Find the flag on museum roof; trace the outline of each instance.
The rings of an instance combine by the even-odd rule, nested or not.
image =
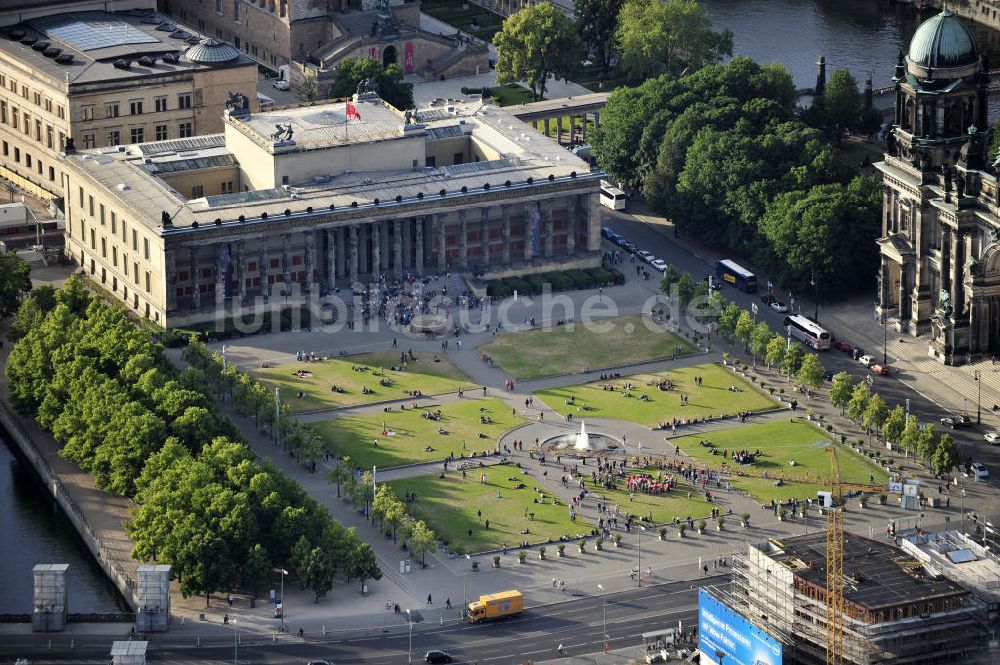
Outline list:
[[[351,102],[347,102],[346,107],[346,115],[348,120],[353,119],[361,120],[361,117],[355,105]]]

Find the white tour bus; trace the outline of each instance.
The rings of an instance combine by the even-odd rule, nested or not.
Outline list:
[[[614,186],[606,180],[601,180],[600,197],[601,204],[607,207],[617,210],[625,210],[626,206],[626,196],[624,192]]]
[[[801,315],[792,315],[785,318],[784,325],[791,335],[817,351],[827,350],[831,348],[832,335],[826,330],[813,321]]]

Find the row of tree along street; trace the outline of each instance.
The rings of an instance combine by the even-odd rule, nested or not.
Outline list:
[[[339,571],[349,580],[378,579],[381,575],[370,546],[337,522],[296,483],[267,461],[258,462],[232,422],[217,414],[207,374],[194,363],[182,372],[172,365],[150,331],[129,320],[126,311],[88,295],[75,276],[60,290],[38,289],[24,298],[12,328],[18,339],[6,366],[12,402],[23,413],[31,416],[63,446],[60,453],[94,475],[99,488],[134,499],[135,507],[126,526],[137,560],[169,563],[184,595],[206,594],[206,603],[212,591],[244,589],[255,591],[277,565],[286,569],[320,597],[328,591]]]
[[[696,280],[688,273],[678,273],[672,266],[664,275],[661,285],[663,292],[677,297],[682,310],[698,297],[703,304],[702,324],[717,324],[717,331],[728,339],[738,341],[752,354],[754,364],[759,360],[770,368],[775,367],[805,389],[817,390],[824,385],[826,371],[817,353],[807,351],[803,345],[797,342],[790,344],[785,337],[774,333],[766,322],[755,322],[752,315],[716,292],[709,293],[705,282]],[[916,457],[936,474],[947,474],[960,463],[956,442],[948,434],[938,435],[933,424],[921,425],[914,416],[907,416],[902,405],[890,409],[881,396],[873,392],[868,382],[863,380],[856,383],[846,371],[832,376],[829,397],[832,404],[841,409],[841,413],[874,435]],[[776,387],[759,384],[774,394]],[[723,357],[728,363],[730,358],[727,352]]]

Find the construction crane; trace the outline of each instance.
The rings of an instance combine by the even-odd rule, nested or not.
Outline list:
[[[828,449],[831,461],[831,479],[832,505],[827,514],[826,585],[826,665],[843,665],[843,625],[844,603],[843,553],[844,543],[844,511],[839,469],[835,446],[830,445]]]

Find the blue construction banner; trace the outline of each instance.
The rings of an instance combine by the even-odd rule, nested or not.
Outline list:
[[[729,665],[782,665],[782,645],[772,637],[752,624],[744,618],[714,597],[704,589],[699,589],[699,621],[698,628],[699,646],[702,656],[702,663],[707,661]]]

